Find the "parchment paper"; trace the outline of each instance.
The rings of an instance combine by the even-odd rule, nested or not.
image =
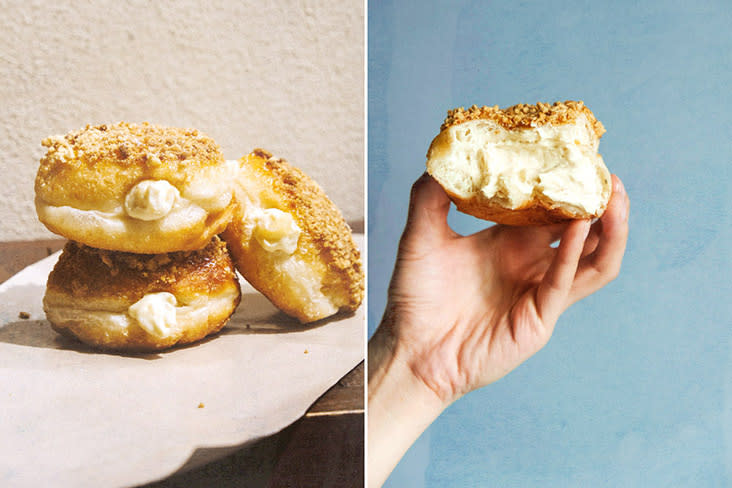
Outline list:
[[[32,265],[0,285],[0,486],[131,486],[163,478],[178,470],[197,448],[236,446],[277,432],[299,418],[318,397],[364,358],[364,307],[354,314],[303,326],[276,310],[264,297],[242,280],[243,301],[223,332],[201,343],[156,354],[121,355],[100,353],[55,333],[45,319],[41,304],[46,279],[59,253]],[[31,314],[30,319],[19,319],[19,311]],[[359,235],[356,242],[363,243],[363,235]]]

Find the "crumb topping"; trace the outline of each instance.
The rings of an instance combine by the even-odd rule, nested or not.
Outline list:
[[[145,122],[140,124],[121,122],[115,124],[91,126],[63,135],[49,136],[41,144],[49,149],[42,160],[48,160],[93,166],[101,162],[114,163],[122,167],[140,165],[155,168],[162,165],[175,167],[185,160],[189,164],[200,162],[223,161],[223,156],[217,144],[210,138],[195,129],[163,127]]]
[[[525,104],[519,104],[503,109],[496,105],[491,107],[486,106],[480,107],[473,105],[467,110],[462,107],[449,110],[440,130],[444,130],[448,128],[471,120],[484,119],[491,120],[507,130],[525,129],[542,125],[560,125],[572,123],[581,115],[585,115],[598,138],[605,134],[605,129],[601,122],[597,120],[591,110],[585,106],[583,101],[565,101],[552,104],[539,102],[535,105]]]
[[[129,190],[142,179],[166,180],[181,191],[191,185],[194,179],[216,171],[222,171],[226,164],[219,146],[210,138],[194,129],[169,128],[146,123],[138,124],[120,122],[112,125],[89,126],[67,134],[48,137],[41,142],[49,150],[41,159],[35,182],[36,196],[45,204],[56,206],[68,206],[79,209],[94,209],[108,211],[122,203]]]

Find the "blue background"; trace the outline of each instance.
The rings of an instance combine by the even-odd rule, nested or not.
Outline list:
[[[562,316],[548,346],[504,379],[464,398],[445,411],[409,451],[386,484],[393,487],[446,486],[732,486],[732,334],[730,228],[732,145],[732,7],[731,1],[493,2],[371,1],[368,6],[368,140],[369,334],[377,327],[386,301],[386,290],[405,217],[410,184],[424,171],[424,155],[448,109],[458,106],[583,99],[607,128],[599,149],[611,171],[622,177],[631,198],[630,236],[621,276],[601,291],[575,305]],[[485,227],[486,223],[451,211],[450,223],[464,234]]]

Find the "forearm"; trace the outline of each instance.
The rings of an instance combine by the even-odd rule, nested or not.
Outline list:
[[[406,361],[401,356],[401,350],[394,342],[388,330],[382,325],[369,342],[368,353],[368,483],[369,487],[377,487],[381,486],[404,454],[425,429],[437,418],[447,405],[432,391],[414,376]]]

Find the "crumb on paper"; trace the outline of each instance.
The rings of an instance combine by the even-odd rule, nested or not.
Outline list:
[[[304,352],[304,354],[308,354],[309,353],[308,349],[305,349]]]
[[[22,312],[19,312],[18,317],[21,319],[29,319],[31,315],[30,314],[30,313],[24,311],[20,311]]]
[[[197,408],[201,409],[205,407],[204,403],[202,402],[200,402],[197,407]]]

